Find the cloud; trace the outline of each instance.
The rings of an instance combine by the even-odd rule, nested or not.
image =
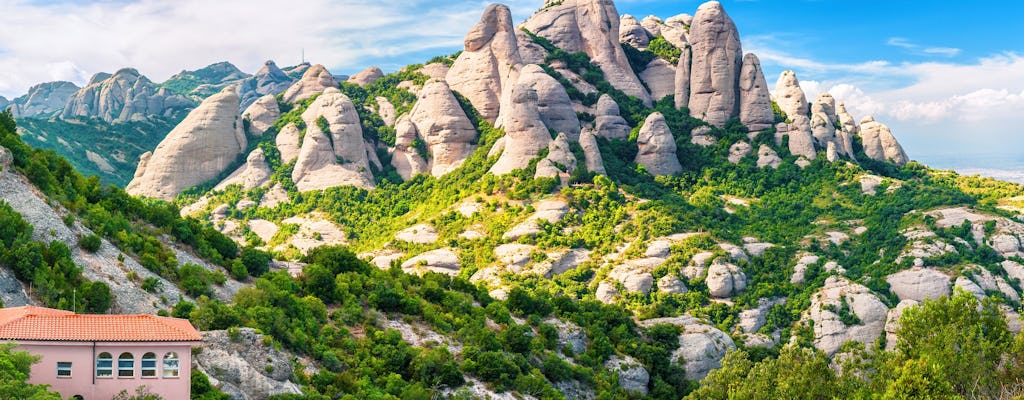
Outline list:
[[[948,57],[954,57],[961,53],[961,49],[946,47],[927,47],[912,43],[911,41],[905,38],[897,37],[892,37],[887,40],[887,45],[902,48],[908,51],[909,53],[919,55],[938,55]]]
[[[371,63],[389,63],[394,66],[425,61],[427,56],[452,52],[461,48],[463,36],[478,20],[487,3],[479,0],[456,0],[445,2],[422,0],[305,0],[299,4],[285,4],[271,0],[192,0],[56,1],[0,0],[0,94],[9,97],[21,95],[33,84],[53,80],[69,80],[82,85],[95,72],[112,72],[131,65],[158,83],[184,68],[196,69],[218,61],[230,61],[249,73],[257,70],[265,60],[272,59],[283,65],[297,64],[304,49],[307,60],[324,64],[335,73],[354,73]],[[518,22],[543,5],[543,0],[513,0],[507,2]]]

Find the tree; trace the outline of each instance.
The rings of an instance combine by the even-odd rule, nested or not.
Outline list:
[[[40,357],[21,351],[14,351],[16,344],[9,343],[0,345],[0,398],[7,399],[46,400],[62,400],[59,394],[48,390],[48,385],[40,385],[30,384],[26,382],[29,377],[31,365],[39,361]]]

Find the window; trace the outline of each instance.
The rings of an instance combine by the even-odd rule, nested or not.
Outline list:
[[[177,354],[173,352],[169,352],[164,356],[163,361],[163,378],[178,377],[179,375],[179,359]]]
[[[96,377],[113,377],[113,363],[111,353],[103,352],[98,355],[96,359]]]
[[[150,352],[143,354],[141,361],[141,377],[146,378],[153,378],[157,376],[157,359],[155,353]]]
[[[72,362],[57,362],[56,369],[57,377],[72,377]]]
[[[127,377],[129,378],[134,376],[134,356],[130,353],[126,352],[121,354],[118,358],[118,377]]]

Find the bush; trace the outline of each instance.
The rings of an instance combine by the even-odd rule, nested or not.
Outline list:
[[[101,245],[101,239],[98,235],[92,234],[82,237],[79,241],[79,245],[82,249],[87,251],[91,253],[95,253],[100,249]]]

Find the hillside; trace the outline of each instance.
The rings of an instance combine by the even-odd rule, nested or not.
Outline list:
[[[0,116],[0,144],[12,153],[0,174],[1,216],[11,222],[0,270],[35,287],[3,298],[67,307],[66,292],[75,287],[90,311],[135,310],[187,317],[209,337],[199,360],[214,386],[236,398],[586,398],[1014,398],[1024,391],[1024,340],[1020,316],[1024,265],[1024,186],[932,169],[912,160],[886,125],[870,116],[854,117],[828,94],[804,93],[792,71],[782,73],[771,92],[756,55],[743,52],[736,25],[717,1],[669,18],[620,16],[610,0],[551,1],[519,26],[506,6],[491,4],[467,34],[463,51],[387,74],[373,67],[342,82],[321,64],[286,73],[271,65],[250,78],[225,64],[176,76],[164,89],[202,99],[157,145],[126,141],[144,152],[125,191],[82,177],[57,155],[27,148],[9,117]],[[259,77],[290,77],[257,93],[246,88]],[[44,270],[18,261],[38,248]],[[39,121],[26,122],[38,130],[64,137]],[[48,277],[69,271],[67,282]]]

